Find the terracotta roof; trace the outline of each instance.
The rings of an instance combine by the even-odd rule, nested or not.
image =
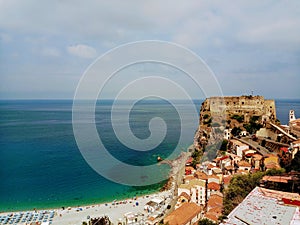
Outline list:
[[[209,164],[207,167],[207,169],[211,169],[217,167],[211,164]]]
[[[184,225],[188,223],[202,211],[202,208],[195,203],[183,203],[181,206],[169,214],[164,220],[164,224],[168,223],[170,225]]]
[[[190,181],[196,179],[193,175],[186,175],[184,178],[185,181]]]
[[[181,196],[185,198],[189,201],[191,200],[190,194],[189,196],[186,192],[182,192],[179,197],[181,197]]]
[[[292,180],[292,177],[290,176],[265,176],[261,179],[264,181],[278,182],[281,183],[288,183],[289,180]]]
[[[218,159],[221,161],[229,158],[229,156],[227,155],[225,156],[224,156]]]
[[[225,185],[229,184],[231,179],[232,179],[232,176],[230,175],[226,176],[223,176],[223,181]]]
[[[188,163],[192,163],[193,162],[193,158],[191,157],[190,156],[186,162],[188,165]]]
[[[207,188],[213,190],[220,190],[220,185],[218,183],[214,182],[210,182],[209,184],[208,182]]]
[[[257,189],[265,196],[275,198],[279,200],[283,199],[281,198],[289,199],[300,200],[300,195],[297,193],[286,192],[274,190],[263,188],[261,188],[261,187]]]
[[[208,211],[210,213],[222,214],[222,207],[215,207],[213,208]]]
[[[209,212],[205,214],[204,217],[215,222],[218,222],[218,218],[219,216],[213,213],[209,213]]]
[[[196,170],[191,166],[187,166],[186,165],[185,170],[190,170],[191,171]]]
[[[212,194],[209,199],[207,203],[207,208],[210,209],[217,207],[222,207],[223,205],[223,196],[216,194]]]
[[[268,169],[280,169],[281,168],[279,164],[275,162],[270,162],[266,163],[265,161],[265,167]]]
[[[197,171],[194,175],[196,178],[204,180],[207,180],[208,178],[207,174],[206,174],[203,172]]]
[[[221,179],[216,175],[212,174],[213,175],[210,175],[207,176],[209,180],[209,178]]]
[[[238,161],[238,166],[241,167],[251,167],[251,165],[247,162],[243,160],[239,162]]]
[[[255,160],[260,160],[264,157],[263,156],[259,154],[255,154],[251,157]]]
[[[234,167],[232,166],[225,166],[225,169],[228,170],[234,170]]]
[[[292,142],[294,144],[300,144],[300,139],[297,140]]]

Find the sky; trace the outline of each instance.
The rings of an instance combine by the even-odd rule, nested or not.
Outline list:
[[[200,0],[182,1],[171,0],[161,1],[154,0],[148,1],[116,1],[112,0],[108,1],[89,0],[85,1],[54,0],[50,1],[26,0],[0,0],[0,99],[72,99],[75,94],[77,85],[86,70],[98,57],[119,46],[127,43],[146,40],[157,40],[175,43],[188,49],[198,55],[214,73],[224,95],[241,95],[246,94],[263,95],[267,98],[279,98],[300,99],[300,1],[278,1],[274,0],[256,1],[204,1]],[[173,69],[168,69],[157,66],[140,65],[121,71],[115,82],[120,85],[108,85],[102,98],[113,98],[113,93],[118,93],[118,89],[125,83],[131,82],[135,73],[149,67],[152,75],[159,75],[159,73],[175,73]],[[192,98],[203,98],[200,90],[189,90],[188,82],[183,78],[177,81],[190,93]],[[169,93],[175,98],[181,98],[177,91]],[[137,88],[136,92],[143,92],[143,88]]]

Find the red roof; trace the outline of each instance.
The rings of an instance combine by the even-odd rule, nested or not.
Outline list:
[[[192,163],[193,162],[193,158],[191,157],[190,156],[186,162],[187,163]]]
[[[285,152],[285,153],[288,152],[288,148],[286,147],[282,147],[279,149]]]
[[[225,185],[229,184],[232,177],[233,176],[229,175],[227,176],[223,176],[223,181]]]
[[[282,198],[282,200],[285,204],[289,205],[293,205],[300,206],[300,201],[299,200],[295,200],[291,199]]]
[[[224,156],[219,159],[221,161],[225,159],[229,158],[229,156]]]
[[[204,180],[207,180],[208,178],[207,174],[206,174],[203,172],[197,171],[194,175],[196,178]]]
[[[219,184],[214,182],[210,182],[209,184],[208,182],[207,188],[213,190],[220,190],[220,185]]]

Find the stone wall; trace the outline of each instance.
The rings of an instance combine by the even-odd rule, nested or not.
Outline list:
[[[201,112],[207,111],[211,113],[224,113],[228,116],[236,114],[239,115],[244,115],[245,119],[245,123],[252,116],[265,116],[264,119],[275,121],[276,119],[276,115],[275,100],[265,100],[263,96],[226,96],[224,97],[211,97],[206,99],[202,106]]]

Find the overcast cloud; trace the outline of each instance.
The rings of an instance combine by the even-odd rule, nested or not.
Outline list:
[[[299,98],[300,68],[300,2],[296,0],[292,1],[180,1],[169,0],[165,1],[100,1],[96,0],[82,1],[55,0],[51,1],[23,0],[0,0],[0,98],[73,98],[77,85],[85,69],[99,56],[113,48],[125,43],[144,40],[160,40],[174,42],[190,49],[202,58],[214,72],[225,95],[232,95],[249,94],[253,90],[255,94],[261,94],[268,98]],[[193,98],[198,98],[196,91]]]

